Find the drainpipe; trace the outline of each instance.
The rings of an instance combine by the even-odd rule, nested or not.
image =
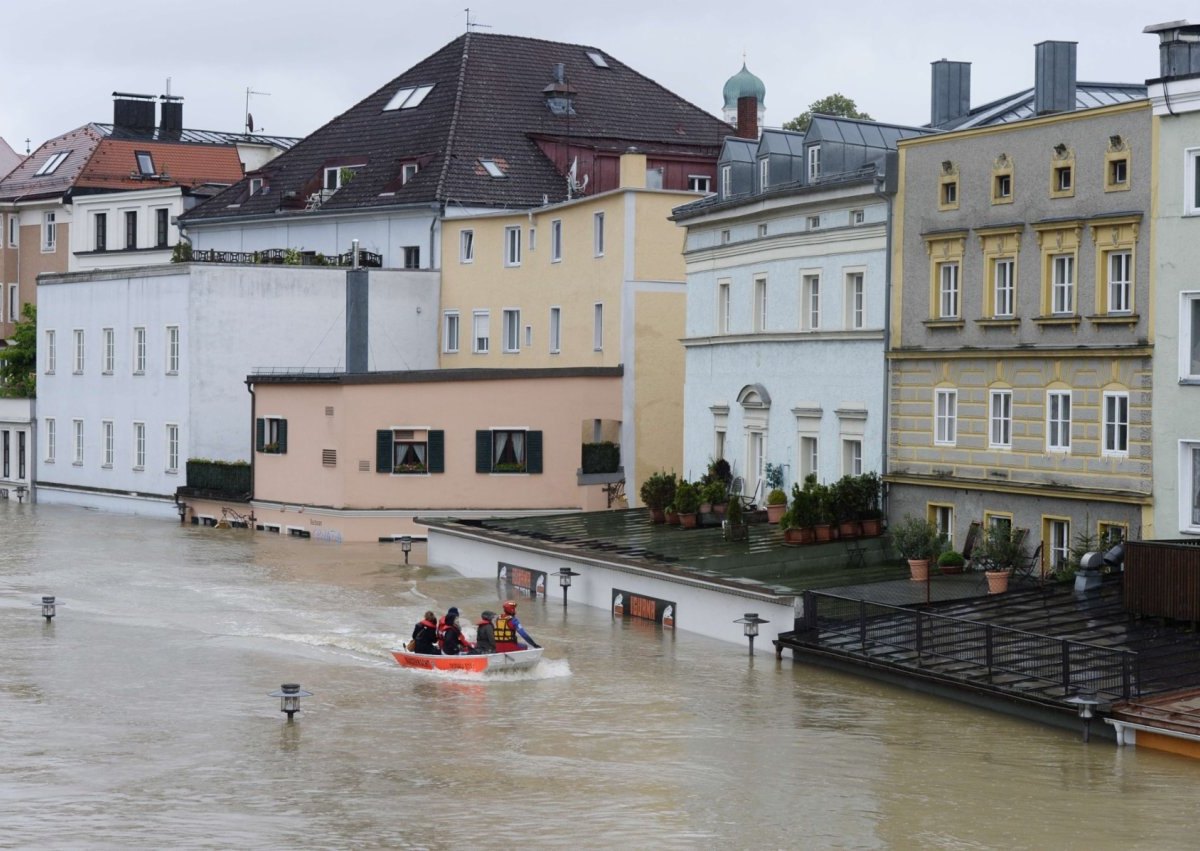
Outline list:
[[[255,478],[256,456],[257,452],[256,447],[256,396],[252,380],[249,376],[245,381],[248,391],[251,396],[251,416],[250,420],[251,434],[250,486],[251,514],[253,514],[253,507],[252,502],[255,495]]]
[[[892,291],[893,194],[887,191],[888,174],[876,175],[874,194],[886,202],[887,209],[885,247],[884,338],[884,366],[882,396],[883,402],[881,423],[882,431],[882,449],[880,469],[881,477],[886,475],[888,467],[890,379],[890,361],[886,355],[890,351],[891,337],[890,308]],[[895,167],[898,157],[889,156],[886,161],[889,170]]]

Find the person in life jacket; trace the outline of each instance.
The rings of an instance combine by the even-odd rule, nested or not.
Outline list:
[[[451,610],[445,617],[445,625],[442,635],[442,653],[449,655],[458,655],[462,653],[469,653],[472,649],[472,645],[466,639],[457,623],[457,615]]]
[[[437,643],[440,650],[443,646],[443,635],[448,619],[452,614],[456,619],[460,612],[457,607],[452,606],[447,611],[437,623]]]
[[[440,653],[437,643],[438,637],[436,615],[431,611],[426,611],[423,620],[418,623],[413,631],[413,652],[424,654],[436,654]]]
[[[512,652],[529,648],[517,641],[518,636],[524,638],[528,645],[536,648],[541,646],[524,630],[516,614],[516,602],[512,600],[506,600],[503,605],[502,613],[496,618],[494,625],[494,635],[497,652]]]
[[[494,637],[494,625],[495,613],[489,610],[483,611],[477,624],[475,649],[475,653],[486,654],[495,653],[496,649]]]

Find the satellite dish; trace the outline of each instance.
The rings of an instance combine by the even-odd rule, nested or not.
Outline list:
[[[253,133],[255,129],[254,122],[252,114],[247,113],[247,118],[246,123],[248,132]]]

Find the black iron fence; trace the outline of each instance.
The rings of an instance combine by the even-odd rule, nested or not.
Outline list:
[[[1138,654],[1131,651],[1047,636],[981,622],[808,590],[804,595],[804,614],[800,623],[807,641],[902,666],[917,667],[945,678],[1002,685],[1007,691],[1055,693],[1059,699],[1089,693],[1127,700],[1140,694],[1137,672]]]
[[[292,265],[326,267],[353,267],[353,251],[348,251],[341,254],[325,255],[318,252],[301,252],[294,249],[268,249],[260,251],[246,252],[209,249],[193,249],[190,258],[191,262],[242,264]],[[359,249],[359,266],[366,268],[383,268],[383,255]]]

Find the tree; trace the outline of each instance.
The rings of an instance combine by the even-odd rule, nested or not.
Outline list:
[[[835,93],[812,102],[805,112],[783,125],[783,129],[802,132],[806,131],[814,114],[820,114],[868,120],[872,120],[868,113],[858,111],[855,101],[839,93]]]
[[[13,335],[13,343],[0,351],[0,396],[15,398],[32,398],[35,394],[36,358],[36,307],[31,303],[26,303],[21,310],[23,318],[16,323]]]

